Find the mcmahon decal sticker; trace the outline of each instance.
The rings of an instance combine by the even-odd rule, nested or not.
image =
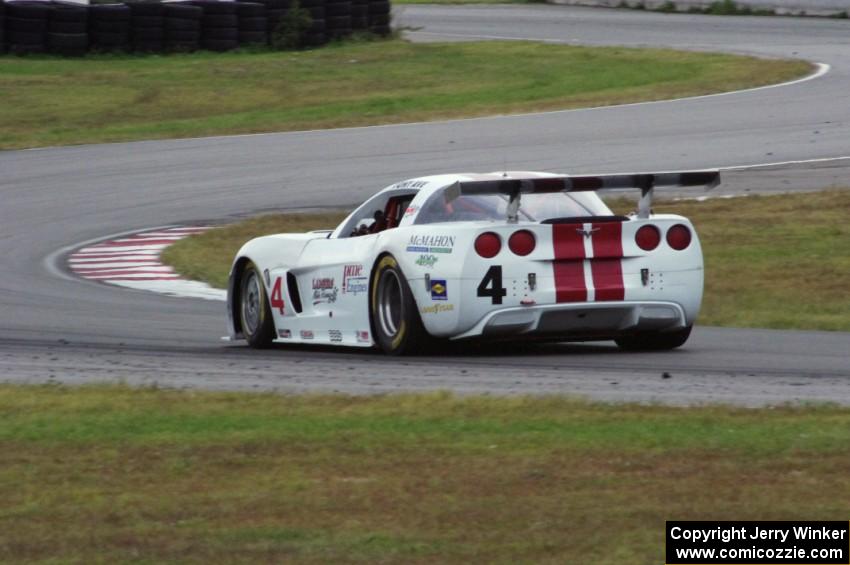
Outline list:
[[[421,308],[420,312],[424,314],[435,314],[443,312],[449,312],[454,310],[454,304],[433,304],[433,305]]]
[[[423,187],[427,185],[428,181],[407,180],[396,184],[391,187],[394,189],[418,189]]]
[[[452,253],[455,243],[455,236],[435,235],[414,235],[410,237],[406,251],[410,252],[427,253],[438,253],[445,254]]]

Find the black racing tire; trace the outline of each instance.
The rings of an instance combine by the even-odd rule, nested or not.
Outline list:
[[[46,31],[48,26],[48,20],[40,18],[26,18],[6,17],[6,29],[11,32],[38,33],[42,33]]]
[[[337,32],[342,31],[347,31],[350,33],[352,26],[352,21],[350,16],[334,16],[326,19],[326,27],[328,31],[333,31]]]
[[[53,10],[50,16],[51,23],[63,22],[68,23],[86,23],[88,20],[88,7],[83,5],[77,6],[66,4],[61,4],[57,3],[53,5]]]
[[[352,4],[349,2],[335,2],[331,3],[325,3],[325,12],[327,17],[336,16],[350,16],[352,12]]]
[[[134,20],[139,17],[161,17],[164,10],[164,5],[159,2],[154,2],[140,1],[138,2],[127,2],[126,4],[130,9]]]
[[[89,10],[90,20],[100,22],[129,22],[131,15],[131,10],[125,4],[102,4],[98,5],[93,5],[89,6]]]
[[[134,29],[145,28],[161,28],[164,24],[164,17],[161,15],[135,15],[135,12],[130,23]]]
[[[239,282],[239,291],[237,309],[242,332],[250,347],[261,349],[269,347],[275,338],[276,332],[272,313],[261,274],[256,266],[252,262],[248,262],[245,266]]]
[[[313,35],[320,34],[324,35],[327,28],[326,23],[324,19],[313,19],[310,27],[309,27],[306,32],[307,35]]]
[[[94,34],[128,34],[130,30],[130,25],[129,21],[94,21],[89,23],[89,33]]]
[[[395,258],[391,255],[383,255],[376,263],[373,270],[370,288],[370,318],[374,338],[380,348],[389,355],[397,355],[414,354],[426,350],[432,339],[425,329],[421,319],[417,305],[410,288]]]
[[[132,38],[134,44],[150,42],[161,42],[165,35],[164,29],[158,28],[139,28],[134,30],[133,29]]]
[[[241,21],[246,18],[265,17],[266,15],[267,9],[264,4],[255,2],[238,2],[236,5],[236,13]]]
[[[48,30],[52,33],[75,34],[88,32],[88,24],[84,21],[59,21],[53,20],[49,23]]]
[[[238,38],[238,30],[235,28],[205,28],[202,32],[202,41],[236,41]]]
[[[50,3],[44,2],[7,2],[5,4],[7,17],[18,18],[30,18],[37,19],[48,18],[53,11],[53,7]]]
[[[692,330],[692,326],[687,326],[684,328],[670,332],[644,332],[629,336],[616,338],[615,341],[619,348],[628,351],[657,351],[675,349],[685,344],[689,337]]]
[[[165,38],[168,43],[196,43],[195,48],[197,48],[197,44],[200,39],[200,33],[197,31],[182,31],[177,30],[173,31],[167,31]]]
[[[238,26],[238,17],[234,14],[206,14],[202,19],[202,26],[205,28],[234,28]]]
[[[370,26],[370,32],[376,35],[383,36],[389,36],[392,31],[390,26],[382,25],[377,26]]]
[[[67,34],[49,33],[47,36],[47,43],[51,51],[60,52],[67,50],[75,51],[87,48],[89,42],[87,34]]]
[[[358,18],[353,16],[352,21],[352,28],[355,30],[366,30],[369,26],[369,21],[367,17],[362,17]]]
[[[9,31],[7,34],[7,40],[9,44],[15,44],[21,46],[34,46],[39,45],[44,46],[46,39],[46,33],[23,32],[15,31]]]
[[[182,20],[195,20],[199,21],[203,16],[204,12],[202,8],[182,3],[169,3],[163,5],[164,14],[167,20],[177,19]]]
[[[268,27],[268,19],[265,17],[251,17],[249,18],[243,18],[239,20],[238,28],[240,32],[253,32],[260,31],[265,32]]]
[[[310,16],[313,20],[318,20],[325,19],[326,13],[324,6],[316,6],[308,8]]]
[[[164,29],[171,31],[189,31],[197,33],[201,30],[200,21],[201,20],[177,18],[169,18],[165,20]]]
[[[379,0],[377,1],[373,1],[369,3],[369,13],[374,14],[385,15],[390,13],[390,2],[386,0]]]
[[[236,3],[234,2],[215,0],[195,0],[190,3],[201,8],[206,16],[213,15],[234,15],[236,12]]]
[[[254,45],[261,44],[263,45],[268,43],[268,34],[264,31],[240,31],[239,33],[238,40],[240,45]]]

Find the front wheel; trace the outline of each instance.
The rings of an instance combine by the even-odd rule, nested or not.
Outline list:
[[[265,292],[261,276],[257,268],[253,263],[249,262],[245,267],[241,281],[239,299],[239,310],[242,332],[250,346],[256,348],[265,348],[271,345],[275,337],[275,328],[271,310]]]
[[[430,338],[422,323],[415,300],[404,276],[395,259],[389,255],[381,258],[375,268],[372,279],[370,308],[373,331],[376,341],[383,351],[392,355],[408,354],[425,348]]]
[[[649,351],[670,350],[681,346],[687,341],[692,330],[692,325],[672,332],[645,332],[630,336],[615,339],[616,343],[621,349],[631,351]]]

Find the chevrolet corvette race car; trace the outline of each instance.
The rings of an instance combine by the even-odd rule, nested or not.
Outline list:
[[[244,339],[255,348],[274,343],[313,343],[369,347],[377,346],[391,354],[411,353],[438,339],[536,339],[552,341],[613,340],[624,349],[671,349],[685,344],[700,307],[703,289],[703,259],[700,244],[691,222],[682,216],[651,213],[651,199],[656,186],[714,186],[720,182],[718,171],[680,172],[577,176],[527,172],[427,176],[393,184],[366,201],[333,230],[263,236],[249,241],[237,252],[230,274],[227,305],[230,339]],[[596,192],[611,189],[640,189],[638,211],[626,216],[613,214]]]

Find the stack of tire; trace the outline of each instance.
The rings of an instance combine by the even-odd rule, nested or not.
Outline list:
[[[326,0],[325,5],[325,14],[326,32],[328,39],[332,40],[346,37],[352,34],[352,0]]]
[[[327,43],[327,28],[326,21],[325,0],[300,0],[300,6],[308,11],[312,20],[312,24],[305,36],[304,43],[309,46],[318,46]]]
[[[164,45],[164,6],[158,2],[133,2],[127,4],[131,11],[130,28],[131,45],[134,52],[147,53],[158,53],[163,51]]]
[[[131,13],[130,8],[123,4],[103,4],[89,6],[89,37],[91,49],[100,52],[130,51],[130,25]]]
[[[50,52],[64,56],[84,56],[89,49],[88,23],[88,7],[84,5],[57,2],[53,4],[48,27],[47,45]]]
[[[0,54],[5,53],[6,48],[5,35],[5,3],[1,0],[0,1]]]
[[[369,27],[369,0],[352,0],[351,16],[352,18],[352,30],[367,30]]]
[[[203,15],[203,9],[197,6],[174,2],[163,4],[164,27],[164,48],[171,52],[191,52],[199,49],[201,35],[201,19]]]
[[[229,51],[239,47],[239,41],[238,18],[236,12],[236,3],[216,0],[196,0],[191,3],[203,9],[203,16],[201,20],[201,48],[212,51]]]
[[[383,36],[390,35],[390,0],[370,0],[369,5],[369,28],[372,33]]]
[[[50,14],[54,6],[43,2],[10,2],[5,4],[5,39],[6,45],[11,53],[21,55],[43,53],[47,52],[47,32]]]
[[[238,43],[243,46],[260,45],[264,45],[268,44],[269,40],[267,9],[266,5],[258,2],[238,2],[236,5],[236,13],[238,21]]]

